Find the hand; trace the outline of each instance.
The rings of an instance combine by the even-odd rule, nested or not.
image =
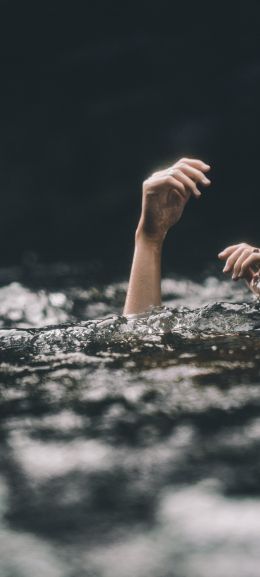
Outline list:
[[[196,185],[200,185],[209,186],[210,180],[204,175],[211,167],[200,160],[183,158],[175,164],[167,169],[155,173],[143,183],[143,188],[142,211],[140,220],[137,231],[137,236],[140,234],[148,240],[158,242],[162,242],[167,232],[172,226],[178,222],[182,215],[185,206],[191,195],[199,198],[201,194]]]
[[[249,287],[252,292],[259,294],[259,289],[257,286],[260,279],[260,249],[245,243],[240,243],[240,244],[229,246],[218,255],[219,258],[226,261],[223,271],[225,273],[231,272],[233,280],[245,279]]]

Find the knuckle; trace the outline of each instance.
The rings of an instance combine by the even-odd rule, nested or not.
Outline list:
[[[154,179],[151,177],[145,180],[144,179],[143,186],[143,190],[144,192],[148,192],[151,187],[156,185],[156,179]]]
[[[154,178],[158,177],[162,175],[163,171],[159,170],[157,170],[153,172],[147,179],[148,180],[152,178]]]
[[[182,182],[178,182],[178,186],[179,190],[182,190],[180,191],[185,192],[185,186]]]

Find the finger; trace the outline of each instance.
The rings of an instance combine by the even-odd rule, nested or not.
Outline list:
[[[194,167],[184,163],[180,163],[178,166],[178,170],[179,169],[196,183],[200,183],[206,186],[210,185],[211,181],[206,177],[202,171],[195,168]]]
[[[239,257],[245,249],[245,247],[240,245],[228,258],[224,267],[223,270],[224,273],[229,272],[233,267],[235,263]]]
[[[174,178],[175,178],[184,185],[186,192],[192,194],[197,198],[201,197],[201,192],[197,189],[196,184],[195,182],[179,169],[175,169],[174,172]]]
[[[188,164],[204,172],[206,172],[210,170],[210,165],[198,159],[188,158],[186,157],[181,159],[175,164],[181,163]]]
[[[149,188],[152,190],[161,189],[162,185],[167,185],[169,192],[174,191],[178,193],[184,201],[188,200],[188,195],[186,191],[185,186],[182,182],[170,174],[165,173],[153,178],[149,179]]]
[[[169,182],[167,178],[167,180],[171,185],[171,187],[173,191],[177,191],[186,202],[189,198],[191,193],[190,192],[186,187],[184,183],[180,180],[179,179],[172,176],[170,176],[170,179]]]
[[[260,264],[260,253],[257,253],[253,252],[244,260],[241,266],[239,274],[239,278],[245,278],[245,275],[247,275],[249,268],[251,273],[253,275],[254,275],[254,271],[252,267],[252,266],[256,264]]]
[[[203,172],[206,172],[210,170],[211,166],[202,161],[198,159],[184,158],[182,158],[172,165],[163,169],[157,170],[153,173],[152,174],[151,176],[159,176],[172,170],[179,167],[180,164],[187,164],[194,167]]]
[[[258,273],[256,273],[252,275],[250,281],[246,280],[247,284],[249,288],[253,293],[259,297],[260,293],[259,289],[260,287],[260,277]]]
[[[161,189],[162,185],[166,185],[170,189],[168,190],[175,188],[184,195],[185,195],[185,188],[184,184],[180,182],[177,178],[174,178],[172,174],[166,173],[164,172],[159,172],[156,176],[154,175],[146,181],[144,182],[144,186],[151,190]]]
[[[203,173],[208,171],[209,169],[210,171],[210,166],[205,163],[202,161],[195,159],[182,158],[174,164],[164,169],[155,171],[155,172],[150,176],[155,177],[170,173],[170,172],[180,168],[184,165],[187,165],[194,168]]]
[[[236,250],[243,245],[240,242],[239,244],[233,245],[230,246],[225,249],[218,254],[218,256],[221,260],[225,260]],[[247,245],[244,245],[244,249],[246,246]]]
[[[240,256],[237,259],[233,267],[233,270],[232,279],[235,280],[238,278],[243,262],[252,254],[252,249],[250,248],[246,248],[248,249],[244,249]]]

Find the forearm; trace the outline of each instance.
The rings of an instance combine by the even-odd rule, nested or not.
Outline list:
[[[156,242],[152,242],[137,234],[136,237],[135,248],[129,283],[127,295],[124,310],[125,315],[142,313],[153,307],[161,305],[161,259],[162,243]]]

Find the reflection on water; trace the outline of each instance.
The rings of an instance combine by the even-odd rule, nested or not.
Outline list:
[[[0,288],[1,419],[0,538],[0,577],[179,577],[220,577],[228,575],[242,577],[258,577],[260,557],[259,546],[260,516],[260,399],[259,376],[260,343],[259,339],[260,307],[242,286],[220,281],[212,277],[200,283],[179,279],[166,279],[163,286],[165,306],[146,315],[126,320],[120,314],[126,285],[122,283],[96,288],[78,283],[64,288],[14,284]]]

